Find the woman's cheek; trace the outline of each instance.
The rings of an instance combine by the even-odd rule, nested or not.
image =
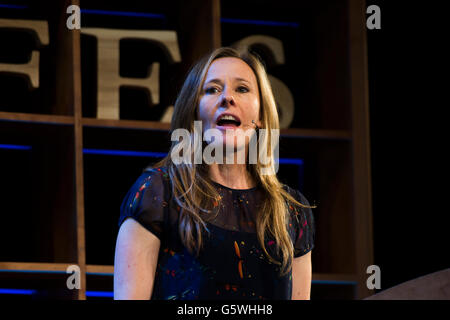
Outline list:
[[[210,112],[212,111],[207,109],[203,106],[200,106],[199,109],[199,115],[198,119],[202,122],[202,126],[203,130],[204,130],[208,129],[212,127],[213,117],[215,115]]]
[[[259,110],[260,106],[259,100],[256,96],[253,100],[253,109],[255,112],[256,114]]]

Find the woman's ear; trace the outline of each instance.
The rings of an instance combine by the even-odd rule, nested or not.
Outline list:
[[[199,110],[198,106],[196,106],[194,112],[194,120],[198,120],[200,119],[199,114]]]
[[[258,127],[259,128],[263,127],[262,126],[262,119],[263,115],[262,113],[263,107],[260,103],[260,107],[258,113],[258,119],[255,123]]]
[[[259,129],[260,128],[262,127],[262,121],[260,116],[259,118],[255,123]]]

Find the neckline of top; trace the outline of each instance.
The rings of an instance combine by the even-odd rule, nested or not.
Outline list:
[[[211,182],[217,186],[222,188],[228,190],[236,192],[246,192],[253,191],[259,188],[257,187],[259,186],[252,187],[254,188],[244,189],[234,189],[223,185],[211,179],[210,180]],[[152,168],[157,170],[166,173],[166,167],[158,167],[156,168]],[[145,172],[150,172],[150,170],[145,170]],[[163,170],[160,170],[161,169]]]
[[[234,189],[223,185],[215,181],[211,180],[213,184],[224,189],[237,192],[247,192],[256,190],[258,187],[259,186],[252,187],[254,188],[244,189]]]

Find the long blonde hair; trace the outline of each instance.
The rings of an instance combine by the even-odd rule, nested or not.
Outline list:
[[[274,157],[271,146],[271,129],[279,129],[279,118],[273,93],[263,64],[257,56],[245,50],[240,50],[229,47],[222,47],[205,56],[191,68],[176,100],[171,125],[171,131],[182,128],[194,133],[194,124],[202,90],[208,69],[214,60],[224,57],[232,57],[241,59],[251,67],[257,78],[260,98],[260,109],[262,128],[266,129],[267,134],[262,137],[267,148],[270,165],[274,164]],[[170,155],[172,150],[178,142],[174,141],[167,156],[151,167],[167,166],[167,172],[172,182],[172,190],[174,199],[180,207],[179,233],[183,243],[189,251],[198,253],[202,245],[202,230],[206,229],[206,220],[218,212],[214,210],[213,202],[220,201],[219,195],[208,176],[207,164],[174,164],[171,160]],[[271,175],[261,174],[262,165],[258,162],[257,164],[247,164],[248,172],[262,188],[265,198],[256,219],[256,231],[259,243],[268,259],[273,263],[279,264],[281,273],[285,274],[290,270],[293,257],[293,244],[287,229],[288,219],[288,201],[295,205],[303,207],[311,207],[298,202],[285,190],[275,174]],[[277,261],[267,252],[264,240],[266,236],[272,236],[276,243],[276,252],[281,257],[281,261]]]

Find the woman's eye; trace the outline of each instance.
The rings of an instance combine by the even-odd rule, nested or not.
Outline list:
[[[209,87],[211,88],[207,88],[205,91],[205,93],[210,94],[219,92],[218,91],[218,89],[214,87]]]
[[[244,86],[240,86],[238,89],[238,91],[243,93],[248,92],[249,92],[249,89],[248,88]]]

